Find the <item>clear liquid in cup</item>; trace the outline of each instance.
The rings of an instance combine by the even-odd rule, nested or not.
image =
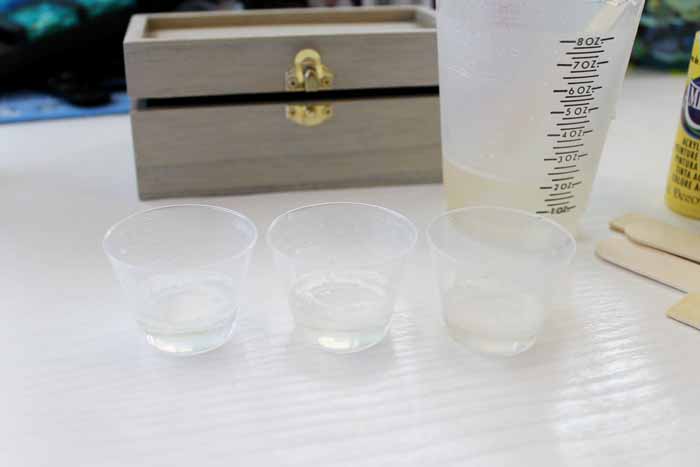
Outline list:
[[[205,280],[195,280],[189,283],[170,284],[154,295],[151,306],[137,314],[137,321],[145,331],[148,342],[158,349],[169,353],[182,354],[193,354],[205,352],[223,344],[231,336],[237,313],[237,306],[235,302],[235,291],[231,286],[230,279],[224,278],[209,278]]]
[[[546,317],[547,308],[537,295],[510,288],[494,281],[483,280],[461,282],[446,291],[443,296],[444,318],[449,333],[456,340],[482,353],[495,355],[512,356],[526,351],[533,345]]]
[[[348,353],[363,350],[380,342],[386,334],[391,319],[393,299],[388,282],[384,276],[378,273],[363,271],[343,271],[341,272],[323,272],[313,273],[303,276],[292,285],[289,294],[289,303],[297,328],[307,341],[330,351],[341,353]]]

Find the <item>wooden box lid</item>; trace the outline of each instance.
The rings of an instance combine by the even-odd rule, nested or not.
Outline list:
[[[129,94],[134,98],[157,98],[272,93],[285,92],[285,73],[293,64],[294,58],[300,50],[309,48],[319,51],[323,62],[334,75],[333,90],[346,90],[438,86],[435,18],[432,10],[414,7],[359,8],[266,10],[240,12],[172,13],[137,15],[132,17],[124,42],[125,59]]]

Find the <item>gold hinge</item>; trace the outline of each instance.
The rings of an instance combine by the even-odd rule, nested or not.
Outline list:
[[[296,123],[302,126],[311,127],[319,126],[332,118],[333,114],[333,110],[331,104],[300,104],[296,105],[288,105],[286,111],[287,119]]]
[[[314,49],[304,49],[297,53],[294,59],[294,65],[286,73],[285,78],[287,91],[296,92],[314,92],[332,89],[334,79],[334,75],[322,62],[320,54]],[[333,109],[331,105],[326,103],[322,104],[295,104],[286,106],[286,115],[287,119],[301,126],[312,127],[318,126],[333,118]]]

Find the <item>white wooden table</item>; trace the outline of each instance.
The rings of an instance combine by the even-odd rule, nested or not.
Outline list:
[[[159,354],[145,343],[127,309],[101,249],[101,237],[109,225],[133,211],[174,201],[141,202],[137,200],[128,118],[118,117],[0,126],[0,465],[9,467],[308,466],[700,466],[700,332],[665,318],[666,309],[681,298],[680,293],[599,261],[593,254],[595,241],[606,236],[609,218],[633,210],[699,229],[700,224],[673,215],[663,205],[663,190],[679,113],[683,77],[636,72],[627,80],[584,224],[569,301],[556,309],[534,350],[510,360],[490,359],[469,353],[449,341],[441,323],[424,237],[411,265],[390,336],[381,346],[353,356],[334,356],[307,349],[295,340],[291,318],[272,274],[271,258],[263,241],[257,245],[247,300],[234,339],[216,352],[184,360]],[[276,214],[300,205],[329,199],[378,203],[405,213],[422,227],[443,208],[441,186],[416,186],[215,198],[204,201],[243,211],[264,231]]]

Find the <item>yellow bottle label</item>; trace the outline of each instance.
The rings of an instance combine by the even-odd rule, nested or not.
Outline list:
[[[678,213],[689,217],[700,218],[700,171],[699,167],[700,159],[700,31],[696,35],[689,68],[680,123],[673,151],[673,157],[666,192],[666,202],[669,208]]]

